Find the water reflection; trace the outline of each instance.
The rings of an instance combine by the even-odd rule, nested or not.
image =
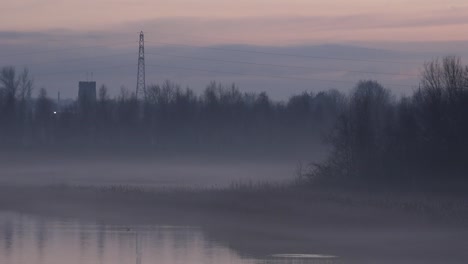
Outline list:
[[[276,264],[286,264],[335,263],[330,260],[307,259],[293,258],[289,259],[270,257],[262,260],[242,257],[234,251],[206,238],[201,229],[194,227],[152,226],[139,226],[135,227],[123,226],[111,226],[99,224],[86,224],[72,221],[56,220],[20,215],[12,213],[0,213],[0,263],[11,264],[88,264],[92,263],[109,264],[127,264],[131,263],[142,264],[152,263],[165,264],[248,264],[253,263]]]

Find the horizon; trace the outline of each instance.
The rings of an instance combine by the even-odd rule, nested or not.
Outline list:
[[[245,92],[268,92],[275,99],[282,100],[301,92],[334,89],[349,91],[359,80],[368,79],[376,80],[399,95],[409,94],[419,83],[419,75],[424,62],[447,55],[458,55],[465,61],[468,56],[468,38],[464,30],[468,24],[468,4],[463,1],[453,0],[443,4],[438,1],[393,1],[391,5],[384,1],[350,1],[337,0],[319,3],[301,0],[267,3],[262,0],[229,2],[208,0],[201,2],[182,0],[161,3],[145,0],[137,1],[68,1],[59,3],[49,0],[41,2],[28,0],[21,3],[7,2],[0,12],[0,54],[1,66],[28,67],[36,81],[36,88],[44,87],[53,95],[59,92],[66,98],[76,98],[78,81],[86,80],[87,73],[93,72],[98,84],[108,84],[111,95],[117,95],[122,85],[132,91],[136,83],[137,43],[140,30],[145,32],[147,84],[170,80],[199,92],[212,80],[227,84],[235,83]],[[211,47],[235,47],[239,49],[253,49],[267,54],[215,50]],[[312,57],[338,57],[346,60],[317,59]],[[367,58],[398,63],[368,62]],[[275,53],[293,54],[298,56],[279,56]],[[377,74],[362,74],[358,72],[374,72]]]
[[[345,92],[350,91],[361,80],[375,80],[391,90],[397,95],[409,95],[419,86],[420,73],[425,62],[450,53],[444,52],[416,52],[399,49],[390,49],[354,44],[331,43],[314,45],[266,46],[240,44],[229,44],[205,46],[179,44],[158,46],[150,41],[145,42],[146,58],[147,85],[156,84],[169,80],[185,88],[190,88],[200,94],[212,80],[227,85],[236,84],[242,92],[266,92],[276,100],[284,100],[295,94],[306,92],[316,92],[333,89]],[[63,98],[75,99],[77,95],[78,82],[92,78],[99,85],[106,84],[109,88],[111,96],[116,96],[123,86],[132,92],[136,83],[137,53],[138,44],[135,40],[132,48],[127,44],[122,48],[120,43],[108,46],[104,44],[81,46],[71,46],[53,49],[46,47],[37,50],[20,53],[24,47],[11,46],[7,51],[13,55],[5,56],[0,50],[0,58],[4,57],[2,66],[13,66],[20,70],[24,67],[28,68],[35,81],[36,92],[44,86],[52,96],[60,92]],[[465,61],[468,56],[460,52],[459,56]],[[437,47],[438,43],[431,43]]]

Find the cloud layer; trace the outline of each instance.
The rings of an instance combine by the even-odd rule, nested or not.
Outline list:
[[[236,1],[218,0],[181,0],[163,1],[141,0],[126,1],[96,0],[67,0],[63,1],[51,0],[25,0],[4,2],[0,11],[0,31],[45,31],[61,29],[84,32],[124,32],[144,30],[160,35],[168,35],[193,34],[203,38],[206,44],[223,43],[239,43],[268,45],[350,41],[364,40],[369,41],[443,41],[468,40],[468,36],[464,34],[468,20],[468,2],[457,0],[440,1],[436,0],[392,0],[358,0],[354,1],[342,0],[319,1],[301,0],[240,0]],[[170,39],[180,40],[184,37],[175,37]]]
[[[278,99],[306,90],[318,90],[330,88],[349,89],[356,80],[370,78],[380,80],[400,92],[417,85],[417,75],[423,62],[437,56],[452,54],[464,56],[468,48],[468,36],[465,32],[468,24],[468,3],[464,0],[391,0],[339,0],[321,1],[299,0],[202,0],[173,0],[169,1],[135,0],[25,0],[3,2],[0,11],[0,65],[28,66],[36,76],[36,86],[47,86],[53,94],[60,90],[65,97],[75,97],[77,81],[86,79],[86,72],[93,72],[99,83],[107,83],[116,94],[122,84],[132,89],[135,84],[137,42],[138,32],[144,29],[147,47],[148,83],[172,79],[200,90],[212,79],[228,83],[235,82],[248,91],[268,91]],[[257,50],[267,54],[236,52],[206,48],[214,46],[223,48]],[[301,55],[320,57],[342,57],[352,59],[347,61],[301,58]],[[402,73],[404,75],[365,74],[358,71]],[[361,61],[366,59],[389,61],[398,61],[398,63],[374,63]],[[299,54],[297,57],[273,55],[277,54]],[[293,66],[289,67],[271,66],[267,64]],[[328,45],[335,42],[342,45]]]

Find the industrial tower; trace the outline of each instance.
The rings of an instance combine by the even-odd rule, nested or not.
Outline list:
[[[145,75],[145,68],[144,47],[144,35],[143,31],[140,32],[139,45],[138,68],[137,77],[136,95],[138,99],[144,99],[146,96]]]

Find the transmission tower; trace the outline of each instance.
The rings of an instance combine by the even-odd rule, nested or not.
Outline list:
[[[144,35],[143,31],[140,32],[139,43],[139,48],[138,63],[137,82],[136,91],[136,95],[138,99],[144,99],[146,95],[145,76],[145,68],[144,47]]]

